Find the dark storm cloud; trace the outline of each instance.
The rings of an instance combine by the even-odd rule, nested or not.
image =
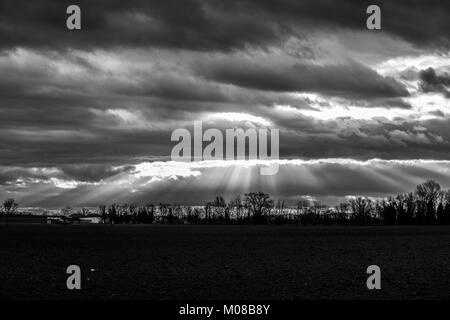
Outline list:
[[[438,92],[443,93],[446,97],[450,97],[450,93],[447,88],[450,86],[450,74],[444,73],[441,75],[437,75],[435,70],[433,68],[429,68],[421,71],[419,75],[421,81],[420,85],[422,92]]]
[[[287,158],[331,158],[335,157],[350,158],[365,160],[373,158],[392,159],[412,159],[416,158],[445,160],[450,158],[450,122],[448,118],[439,118],[430,120],[397,122],[385,119],[371,120],[340,118],[332,120],[319,120],[309,117],[295,117],[285,115],[274,120],[275,126],[281,128],[280,133],[280,156]]]
[[[390,107],[395,108],[408,109],[412,109],[412,108],[411,104],[401,99],[397,98],[393,98],[389,99],[383,99],[379,101],[374,100],[374,105],[376,106],[380,106],[388,108]]]
[[[24,167],[0,167],[0,185],[11,185],[15,184],[18,179],[27,180],[31,179],[35,179],[48,180],[48,171],[50,170],[44,169],[36,169]],[[55,172],[52,173],[55,174]]]
[[[22,46],[56,48],[81,48],[123,46],[132,46],[182,48],[198,50],[227,50],[248,44],[263,45],[268,41],[276,39],[279,33],[277,32],[278,24],[270,21],[262,22],[257,19],[250,19],[252,13],[246,9],[241,15],[236,5],[193,0],[181,1],[145,1],[139,0],[125,1],[76,1],[82,9],[82,32],[68,32],[65,26],[67,6],[74,3],[70,1],[61,1],[43,0],[35,1],[31,4],[27,1],[1,1],[0,12],[0,20],[4,22],[0,28],[0,42],[3,47]]]
[[[91,1],[81,0],[76,2],[82,9],[82,32],[69,32],[65,29],[66,9],[73,1],[37,0],[33,1],[1,0],[0,5],[0,46],[7,48],[18,46],[55,48],[84,48],[120,46],[143,46],[226,51],[247,46],[264,47],[279,40],[284,37],[313,29],[332,30],[338,28],[362,31],[365,29],[366,9],[371,2],[363,1],[278,1],[251,0],[225,1],[214,0],[204,1],[195,0],[181,1],[170,0],[152,1],[137,0],[121,1],[109,1],[103,0]],[[449,8],[448,1],[415,0],[417,1],[377,1],[382,9],[382,21],[383,31],[403,38],[419,46],[432,45],[438,47],[449,47],[448,31],[450,27],[448,18]]]
[[[106,179],[111,178],[119,174],[129,172],[135,169],[132,165],[117,166],[117,167],[106,164],[100,164],[90,163],[88,164],[77,164],[69,165],[65,164],[59,167],[52,167],[38,166],[30,167],[8,166],[0,166],[0,185],[30,184],[33,183],[50,183],[52,178],[55,178],[64,181],[72,181],[92,183],[96,183]]]
[[[409,95],[404,86],[393,79],[383,77],[371,69],[359,64],[351,62],[345,64],[320,66],[309,64],[297,64],[282,67],[237,61],[223,61],[211,65],[203,64],[200,68],[200,73],[208,79],[253,89],[277,91],[289,91],[296,92],[307,91],[320,92],[332,95],[373,97],[396,97]]]
[[[101,164],[78,164],[76,165],[64,165],[60,167],[61,171],[69,177],[75,180],[82,181],[93,182],[97,182],[104,179],[108,178],[121,173],[133,170],[133,166],[132,165],[117,167],[113,167],[109,165]]]
[[[445,116],[445,114],[440,110],[433,110],[435,111],[431,111],[430,114],[438,117],[444,118]]]
[[[103,105],[111,105],[110,100],[115,101],[120,98],[125,105],[134,100],[141,100],[145,99],[151,102],[153,108],[177,110],[202,109],[200,103],[205,102],[255,105],[260,104],[266,105],[281,104],[292,104],[298,107],[308,108],[307,104],[280,93],[252,90],[211,82],[196,76],[183,64],[188,64],[182,58],[178,61],[164,60],[160,61],[159,54],[150,52],[145,58],[151,61],[154,54],[159,60],[154,63],[161,64],[168,63],[182,65],[188,70],[175,70],[170,65],[164,69],[152,70],[151,68],[134,72],[127,70],[123,73],[101,69],[85,58],[73,53],[58,54],[54,52],[32,52],[24,50],[11,51],[0,62],[0,67],[3,77],[0,78],[0,98],[8,100],[3,105],[7,108],[12,104],[16,105],[11,110],[20,106],[19,99],[24,107],[38,104],[57,105],[59,109],[67,106],[90,107],[97,107]],[[74,69],[73,74],[60,72],[68,63]],[[198,103],[193,108],[189,105],[193,102]],[[46,115],[42,116],[54,116],[54,113]],[[210,104],[209,108],[215,108]]]

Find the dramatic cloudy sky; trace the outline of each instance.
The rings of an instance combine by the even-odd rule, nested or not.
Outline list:
[[[103,1],[0,0],[0,197],[14,197],[21,206],[59,207],[65,205],[93,205],[115,202],[153,202],[202,203],[220,193],[228,198],[240,193],[259,190],[271,193],[276,198],[291,201],[306,196],[331,204],[351,195],[379,197],[410,190],[426,178],[435,178],[445,188],[450,188],[450,3],[446,1],[349,1],[263,0]],[[171,132],[178,128],[192,129],[194,120],[202,120],[206,128],[275,128],[280,130],[280,170],[275,176],[259,176],[260,163],[244,161],[208,161],[180,163],[170,161],[170,152],[175,143],[170,141]],[[82,9],[82,31],[66,30],[66,6],[77,3]],[[366,30],[366,7],[377,3],[381,8],[382,31]]]

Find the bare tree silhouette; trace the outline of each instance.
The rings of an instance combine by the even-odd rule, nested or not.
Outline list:
[[[421,184],[416,187],[416,193],[419,212],[418,220],[419,219],[419,223],[426,223],[430,224],[434,222],[435,218],[435,213],[436,203],[439,197],[440,193],[440,185],[436,181],[432,180],[428,180]]]
[[[269,195],[262,192],[254,192],[245,194],[245,202],[248,208],[253,215],[253,219],[254,223],[259,223],[263,222],[263,217],[268,214],[268,213],[273,206],[273,200],[271,200]]]
[[[107,218],[106,207],[105,205],[100,205],[99,208],[99,213],[101,217],[101,221],[103,224],[106,223]]]
[[[367,224],[370,217],[370,214],[373,208],[372,202],[371,199],[361,197],[357,197],[349,200],[349,203],[352,210],[352,213],[354,217],[356,222],[364,224]]]
[[[236,208],[236,220],[239,221],[240,221],[241,217],[241,210],[243,207],[242,200],[240,195],[237,196],[229,202],[229,207],[232,208]]]
[[[8,226],[9,222],[9,216],[14,213],[15,213],[18,207],[18,205],[13,198],[9,198],[5,200],[4,199],[3,206],[6,217],[6,223]]]

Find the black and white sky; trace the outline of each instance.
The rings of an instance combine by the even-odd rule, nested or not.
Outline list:
[[[306,196],[332,205],[351,195],[378,197],[411,190],[424,179],[435,178],[445,188],[450,188],[450,2],[428,0],[398,1],[262,0],[104,1],[0,0],[0,197],[13,198],[22,206],[58,207],[68,205],[92,206],[104,203],[121,202],[201,204],[219,194],[229,198],[249,191],[264,190],[275,198],[290,201]],[[257,164],[239,161],[208,161],[179,163],[170,161],[171,133],[176,128],[191,128],[196,120],[202,120],[205,126],[220,128],[276,128],[280,130],[280,171],[275,176],[260,176]],[[66,27],[66,8],[71,4],[79,4],[82,14],[82,30],[69,32]],[[382,30],[368,30],[366,9],[372,3],[381,7]]]

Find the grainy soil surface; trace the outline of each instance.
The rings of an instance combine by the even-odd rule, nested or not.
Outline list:
[[[441,226],[407,227],[314,227],[280,226],[215,226],[169,225],[0,225],[0,298],[21,299],[278,299],[450,299],[450,227]],[[80,265],[82,272],[82,290],[68,290],[66,286],[66,267],[73,264]],[[381,290],[367,290],[366,285],[366,268],[373,264],[381,266]]]

